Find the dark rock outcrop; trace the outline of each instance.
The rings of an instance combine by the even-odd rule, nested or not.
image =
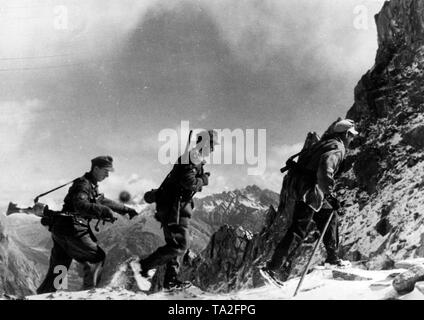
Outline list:
[[[424,125],[419,125],[406,132],[403,137],[403,141],[407,144],[412,145],[415,149],[419,150],[424,148]]]
[[[416,265],[412,267],[407,271],[395,277],[393,281],[393,286],[398,293],[401,294],[405,294],[410,292],[414,290],[415,286],[416,283],[424,280],[424,266],[420,265]]]

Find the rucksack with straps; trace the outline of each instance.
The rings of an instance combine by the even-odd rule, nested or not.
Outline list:
[[[169,198],[175,195],[168,194],[172,185],[176,186],[179,178],[179,173],[180,165],[174,165],[172,169],[165,178],[161,184],[157,189],[152,189],[144,194],[144,198],[145,202],[149,204],[156,203],[156,211],[154,217],[158,222],[162,223],[165,219],[164,215],[168,208],[166,206],[166,198]],[[180,159],[183,161],[187,161],[189,156],[189,147],[193,130],[190,129],[187,143],[183,154]],[[174,190],[176,196],[178,190]],[[178,206],[177,210],[179,210],[179,204],[176,205]]]
[[[178,182],[180,178],[182,168],[181,164],[177,163],[174,166],[157,189],[152,189],[144,194],[144,199],[148,204],[156,203],[156,211],[154,216],[157,221],[163,223],[166,218],[165,214],[169,212],[171,207],[175,206],[175,210],[179,211],[179,204],[181,199],[182,193],[182,187],[180,187]],[[194,196],[194,192],[191,196]]]
[[[58,216],[63,215],[61,216],[67,215],[67,214],[61,211],[50,210],[48,206],[43,204],[39,203],[39,199],[42,197],[62,188],[75,182],[78,178],[75,179],[57,187],[50,190],[41,194],[37,195],[34,199],[35,206],[40,205],[44,206],[43,211],[43,215],[41,218],[40,222],[43,226],[48,227],[49,231],[51,231],[51,229],[54,223],[55,218]]]
[[[297,166],[297,162],[293,161],[296,157],[300,157],[299,158],[308,153],[308,151],[320,141],[320,139],[319,135],[315,132],[309,132],[305,140],[302,150],[289,158],[286,162],[286,166],[280,169],[281,174],[287,172],[285,171],[294,170]]]
[[[285,167],[280,170],[283,173],[289,170],[289,173],[293,173],[305,176],[309,178],[313,181],[316,179],[316,168],[307,167],[313,159],[318,159],[324,154],[330,151],[338,148],[338,143],[330,136],[320,139],[318,135],[314,132],[309,132],[306,139],[302,150],[298,153],[290,157],[287,161]],[[297,156],[298,160],[294,161]]]

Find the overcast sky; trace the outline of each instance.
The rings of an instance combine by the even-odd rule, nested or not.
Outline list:
[[[204,193],[219,192],[256,183],[261,187],[279,191],[282,177],[279,170],[286,158],[297,150],[310,130],[321,133],[337,116],[344,116],[353,103],[353,90],[362,75],[372,67],[377,47],[377,38],[373,15],[381,8],[383,1],[373,0],[214,0],[50,0],[0,0],[0,168],[0,207],[12,200],[26,205],[37,194],[83,174],[89,168],[90,158],[107,153],[114,157],[116,171],[100,186],[112,199],[124,188],[135,194],[158,185],[171,167],[158,162],[158,151],[163,142],[158,141],[158,133],[165,128],[179,128],[181,121],[189,121],[192,128],[267,129],[267,171],[261,176],[247,176],[247,165],[212,165],[208,170],[212,172],[210,185]],[[61,199],[64,195],[64,190],[48,197],[49,201]],[[361,29],[354,25],[361,13]]]

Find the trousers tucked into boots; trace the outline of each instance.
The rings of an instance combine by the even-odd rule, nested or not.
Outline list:
[[[285,259],[297,249],[302,243],[306,237],[311,227],[311,223],[315,222],[318,230],[322,232],[329,217],[332,211],[331,209],[323,209],[316,213],[307,205],[303,202],[296,202],[293,214],[293,219],[291,225],[283,238],[277,246],[273,255],[267,266],[271,270],[275,271],[280,269]],[[335,212],[324,236],[323,241],[327,251],[327,256],[337,256],[338,240],[338,218]]]
[[[78,235],[67,235],[52,233],[53,244],[48,271],[44,280],[37,290],[38,294],[53,292],[57,291],[55,280],[58,275],[57,266],[63,266],[68,271],[73,259],[83,264],[84,279],[83,284],[83,289],[89,289],[95,287],[99,282],[103,265],[105,258],[105,253],[92,238],[89,233]]]
[[[164,284],[171,282],[176,280],[179,270],[180,265],[178,259],[181,256],[186,252],[189,244],[189,232],[188,230],[189,218],[181,218],[179,224],[168,225],[164,223],[163,228],[166,245],[160,247],[146,258],[141,260],[141,265],[144,270],[149,270],[166,263],[166,271],[164,280]]]

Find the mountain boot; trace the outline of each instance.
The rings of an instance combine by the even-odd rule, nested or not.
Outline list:
[[[95,288],[99,285],[100,280],[104,261],[101,261],[97,263],[90,263],[86,262],[82,263],[83,267],[83,281],[82,290],[87,290]]]
[[[149,269],[146,269],[143,264],[143,262],[141,259],[139,263],[140,265],[140,275],[144,278],[150,278],[149,274],[148,273]]]
[[[192,283],[189,281],[181,281],[177,279],[175,279],[175,280],[164,283],[164,289],[168,290],[169,291],[180,290],[188,288],[192,286]]]
[[[281,280],[280,279],[276,271],[275,271],[271,269],[266,266],[263,267],[259,269],[260,273],[265,280],[269,283],[275,286],[280,287],[284,286],[284,282]]]
[[[134,261],[130,263],[131,268],[133,272],[133,278],[139,290],[145,292],[149,292],[151,288],[151,281],[154,274],[156,270],[154,269],[150,269],[146,268],[144,264],[142,259],[141,258],[138,262]]]
[[[349,261],[343,260],[337,257],[331,256],[333,257],[327,257],[327,259],[325,261],[325,265],[327,265],[335,267],[341,267],[343,268],[348,267],[352,264]]]
[[[303,243],[307,244],[311,244],[314,243],[320,238],[321,234],[318,230],[313,230],[315,231],[310,232],[303,242]]]

